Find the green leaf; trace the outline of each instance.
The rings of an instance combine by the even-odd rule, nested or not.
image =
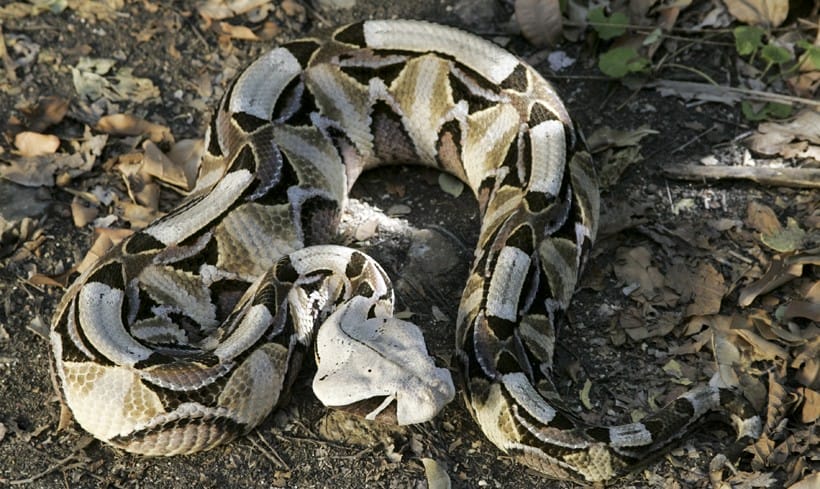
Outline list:
[[[631,73],[644,71],[650,64],[649,60],[640,55],[634,48],[628,47],[620,47],[611,49],[600,55],[598,65],[599,69],[605,74],[614,78],[621,78]]]
[[[796,44],[800,47],[805,50],[801,58],[807,60],[803,62],[810,64],[807,68],[816,70],[820,70],[820,47],[812,44],[804,40],[801,40]]]
[[[588,20],[601,38],[601,39],[608,40],[619,36],[626,32],[626,26],[628,23],[628,17],[624,14],[618,11],[608,18],[605,14],[603,7],[598,7],[589,11],[588,16]]]
[[[792,106],[774,102],[768,102],[764,104],[754,104],[748,101],[743,101],[741,104],[741,109],[744,117],[750,121],[760,121],[766,119],[771,119],[784,118],[790,116],[792,112]]]
[[[766,44],[761,51],[761,56],[765,61],[776,64],[782,64],[792,59],[791,53],[786,49],[782,47],[771,44]]]
[[[746,56],[755,52],[762,44],[762,39],[764,32],[762,28],[755,26],[739,26],[733,30],[736,50],[739,55]]]
[[[662,37],[662,32],[660,28],[656,28],[643,40],[642,45],[647,46],[655,43]]]

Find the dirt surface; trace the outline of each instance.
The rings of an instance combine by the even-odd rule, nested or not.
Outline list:
[[[59,274],[82,259],[94,239],[91,226],[77,228],[71,222],[71,193],[60,187],[25,188],[2,182],[0,196],[43,206],[34,217],[45,238],[27,257],[5,252],[0,268],[0,487],[22,481],[29,487],[427,487],[421,458],[433,458],[444,466],[455,487],[573,487],[567,483],[550,481],[506,458],[484,438],[458,398],[433,422],[412,428],[352,427],[356,421],[330,414],[310,393],[310,366],[297,380],[290,403],[247,437],[204,454],[172,458],[145,458],[121,453],[88,438],[75,426],[58,433],[59,407],[48,373],[48,343],[36,333],[48,324],[62,290],[29,282],[33,273]],[[609,423],[628,420],[634,409],[651,410],[649,398],[659,403],[685,390],[663,368],[674,358],[694,382],[704,382],[713,370],[710,351],[672,357],[670,351],[684,342],[681,325],[667,335],[635,340],[625,334],[612,312],[633,306],[611,268],[619,247],[645,246],[660,263],[676,253],[683,264],[708,254],[680,237],[706,238],[716,250],[733,249],[745,260],[746,252],[706,224],[711,219],[743,220],[750,200],[776,204],[809,200],[807,192],[740,183],[692,184],[664,179],[660,170],[714,154],[728,162],[742,157],[734,138],[749,130],[736,108],[713,104],[688,105],[679,98],[665,98],[650,90],[633,91],[600,75],[582,44],[567,44],[560,47],[579,62],[554,76],[543,63],[537,67],[554,82],[577,122],[589,134],[599,126],[633,130],[645,124],[658,132],[640,142],[644,160],[632,166],[604,196],[605,226],[614,232],[600,240],[585,280],[591,285],[578,293],[569,323],[561,332],[557,373],[562,394],[587,418]],[[72,101],[68,117],[53,131],[62,138],[79,137],[86,117],[74,91],[71,70],[81,56],[108,57],[134,69],[134,75],[152,79],[160,95],[144,102],[120,102],[113,112],[131,113],[168,126],[176,139],[201,137],[213,107],[231,75],[274,42],[219,41],[197,15],[194,1],[176,1],[171,6],[143,1],[129,3],[106,20],[90,20],[71,10],[28,17],[3,25],[4,35],[22,36],[41,50],[37,61],[17,71],[19,90],[0,94],[0,118],[4,121],[41,97],[56,96]],[[435,172],[402,167],[377,170],[364,176],[353,195],[365,203],[387,211],[396,228],[353,243],[376,256],[397,283],[400,310],[408,310],[425,332],[431,352],[446,365],[454,351],[452,326],[477,231],[477,206],[466,192],[456,198],[440,190]],[[377,1],[358,1],[352,10],[305,9],[303,15],[281,9],[269,15],[279,30],[274,40],[292,39],[358,19],[404,17],[432,20],[509,40],[499,26],[510,14],[493,2],[423,0],[389,6]],[[700,429],[656,463],[619,483],[619,487],[708,487],[708,463],[731,436],[731,430],[719,424]],[[69,188],[86,190],[98,185],[124,190],[118,175],[101,164],[135,144],[125,137],[118,144],[109,143],[94,169],[72,181]],[[694,44],[682,52],[680,62],[720,74],[734,51]],[[743,260],[712,263],[734,285],[740,278],[734,271]],[[515,36],[506,47],[525,57],[537,52]],[[591,380],[590,411],[577,400],[586,380]],[[180,196],[164,190],[162,208],[168,209]],[[688,305],[680,303],[661,313],[682,315]],[[693,206],[679,209],[673,204],[690,198]],[[726,300],[722,311],[736,309],[736,300]],[[203,79],[214,90],[197,90]],[[662,234],[670,241],[667,249],[657,237]]]

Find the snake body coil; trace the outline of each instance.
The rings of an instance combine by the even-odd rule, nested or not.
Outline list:
[[[595,173],[563,105],[551,86],[532,68],[494,44],[455,29],[418,21],[365,21],[338,29],[328,40],[306,39],[285,44],[256,59],[231,85],[212,119],[196,189],[179,207],[126,240],[84,273],[68,291],[56,314],[51,334],[55,371],[61,393],[80,425],[99,439],[132,452],[165,456],[207,449],[252,429],[277,405],[314,338],[320,367],[313,388],[326,404],[357,410],[372,418],[409,423],[431,418],[455,393],[448,373],[427,358],[421,336],[413,326],[392,318],[392,288],[382,269],[366,255],[346,248],[322,245],[332,239],[349,190],[362,171],[387,163],[420,163],[455,175],[471,188],[480,205],[481,227],[474,260],[460,304],[456,328],[457,353],[468,408],[488,438],[503,451],[551,477],[587,481],[611,480],[675,439],[707,411],[725,405],[726,393],[713,387],[697,388],[642,422],[612,427],[589,427],[575,421],[560,404],[550,379],[555,320],[568,306],[597,228],[599,200]],[[740,435],[756,435],[760,419],[745,410],[735,419]],[[362,343],[386,365],[376,369],[355,350]],[[363,368],[352,376],[343,366]]]

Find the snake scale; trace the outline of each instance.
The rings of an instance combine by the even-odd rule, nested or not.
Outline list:
[[[456,29],[418,21],[376,19],[341,27],[327,39],[305,39],[283,44],[254,61],[232,82],[210,122],[196,188],[177,208],[122,242],[76,280],[57,309],[51,333],[54,380],[78,424],[97,438],[128,451],[150,455],[172,455],[205,450],[252,430],[282,401],[304,355],[313,353],[319,366],[313,387],[321,401],[377,419],[407,424],[432,418],[455,394],[449,373],[428,357],[418,328],[392,317],[393,293],[389,280],[377,263],[361,252],[332,245],[349,190],[362,171],[384,164],[419,163],[453,174],[470,186],[480,206],[481,226],[474,260],[460,303],[456,329],[456,357],[468,409],[488,438],[511,457],[553,478],[592,482],[616,478],[682,436],[705,412],[729,407],[739,437],[756,437],[761,420],[726,390],[708,386],[694,389],[641,422],[609,427],[586,426],[564,408],[550,379],[556,321],[567,308],[596,233],[600,201],[594,169],[565,108],[555,91],[533,68],[492,43]]]

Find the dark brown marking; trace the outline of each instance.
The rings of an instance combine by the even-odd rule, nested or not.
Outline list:
[[[269,121],[244,112],[236,112],[231,115],[232,120],[246,133],[251,133],[271,122]]]
[[[359,47],[365,47],[366,43],[363,26],[364,22],[356,22],[358,23],[351,24],[341,29],[334,34],[333,39],[341,43],[353,45]]]
[[[348,279],[354,279],[360,276],[363,271],[367,261],[365,255],[359,252],[353,252],[349,261],[346,267],[345,274]]]
[[[557,120],[554,114],[545,106],[539,102],[535,102],[530,110],[530,114],[528,123],[530,127],[534,127],[544,121],[549,120]]]
[[[309,39],[302,39],[283,44],[282,47],[286,48],[298,61],[303,68],[308,66],[313,55],[322,45],[316,41]]]
[[[138,232],[129,238],[124,247],[125,252],[129,254],[137,254],[150,251],[160,250],[164,248],[165,244],[145,232]]]
[[[500,83],[500,87],[503,89],[510,89],[522,93],[526,92],[528,88],[528,82],[526,74],[526,67],[521,63],[519,63],[508,77]]]

